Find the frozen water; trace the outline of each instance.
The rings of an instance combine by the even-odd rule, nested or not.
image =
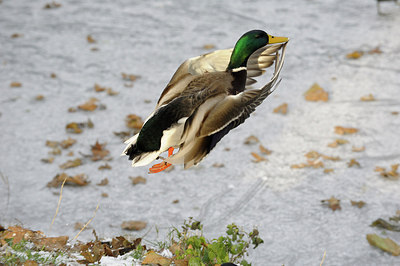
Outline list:
[[[133,234],[149,240],[162,239],[170,225],[179,226],[189,215],[204,222],[206,235],[212,238],[224,231],[227,224],[234,222],[250,230],[256,225],[266,243],[251,253],[253,265],[318,265],[326,251],[325,265],[392,265],[400,263],[399,259],[370,246],[366,240],[366,234],[383,232],[369,226],[376,218],[392,216],[400,207],[400,181],[383,180],[374,170],[375,166],[387,167],[400,161],[399,117],[390,113],[400,111],[400,7],[392,3],[382,3],[383,15],[378,15],[375,1],[305,1],[200,1],[189,3],[185,1],[63,1],[58,9],[44,10],[45,1],[5,1],[0,4],[0,141],[0,171],[9,181],[10,191],[4,180],[0,180],[0,224],[7,225],[18,223],[50,235],[75,235],[74,223],[89,221],[99,201],[100,207],[91,225],[102,238],[128,233],[119,228],[123,220],[143,220],[148,222],[147,231]],[[131,168],[125,157],[118,157],[125,145],[112,132],[125,130],[124,119],[127,114],[134,113],[144,118],[151,113],[162,90],[180,63],[186,59],[206,52],[201,46],[212,43],[219,49],[231,47],[244,32],[258,28],[271,34],[290,37],[280,86],[245,123],[225,137],[198,167],[185,171],[179,166],[171,172],[147,176],[147,168]],[[43,164],[39,159],[48,157],[49,148],[44,146],[46,140],[63,140],[70,136],[78,141],[71,149],[77,158],[88,152],[95,141],[106,142],[113,158],[111,171],[96,170],[103,162],[86,161],[82,166],[67,170],[67,174],[87,173],[92,183],[86,187],[65,187],[59,214],[51,230],[49,229],[58,201],[57,189],[50,189],[45,186],[60,170],[59,165],[69,159],[65,151],[51,164]],[[322,169],[290,169],[291,165],[307,161],[303,154],[311,150],[343,158],[338,162],[326,162],[326,168],[334,168],[334,173],[324,174]],[[242,144],[249,135],[257,136],[262,144],[273,151],[265,163],[252,163],[250,153],[259,148]],[[314,82],[318,82],[331,95],[328,103],[305,102],[303,94]],[[344,137],[351,143],[334,149],[326,145],[339,137],[333,130],[336,125],[360,128],[360,133]],[[85,112],[68,113],[67,109],[82,103],[94,96],[108,109]],[[70,135],[65,132],[65,125],[70,122],[84,122],[90,118],[96,126],[80,135]],[[357,60],[348,60],[344,55],[358,49],[370,50],[379,46],[383,54],[367,54]],[[342,210],[334,212],[322,206],[320,200],[332,197],[341,199]],[[120,72],[142,75],[132,88],[125,88]],[[94,83],[113,88],[119,95],[111,96],[93,91]],[[284,102],[288,103],[290,112],[285,116],[273,114],[271,110]],[[145,175],[148,184],[132,186],[129,176]],[[364,200],[367,204],[362,210],[351,206],[350,200]],[[377,102],[360,102],[360,97],[373,93]],[[346,164],[353,157],[361,164],[361,168],[348,168]],[[351,145],[367,147],[363,153],[352,153]],[[386,232],[387,236],[400,243],[400,233]],[[106,176],[110,184],[101,188],[95,185]],[[89,229],[80,236],[81,240],[93,238]],[[89,33],[98,41],[90,45],[85,38]],[[9,87],[12,81],[22,82],[22,88]],[[40,102],[33,99],[41,93],[46,99]],[[224,168],[212,168],[213,163],[224,163]],[[22,34],[21,38],[9,38],[14,33]],[[109,194],[108,198],[101,198],[103,191]],[[53,71],[58,78],[49,78]]]

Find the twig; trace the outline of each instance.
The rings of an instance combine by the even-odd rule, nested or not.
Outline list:
[[[63,182],[61,186],[59,200],[57,205],[56,212],[54,216],[50,226],[50,231],[52,228],[52,226],[59,211],[59,208],[61,203],[62,197],[62,193],[64,185],[68,177],[69,176],[66,176],[63,181]]]
[[[323,257],[321,261],[320,266],[322,266],[326,256],[326,251],[324,251]]]
[[[91,221],[95,218],[97,211],[99,207],[100,202],[99,202],[96,208],[93,216],[82,228],[78,233],[72,240],[73,241],[78,238],[78,237],[83,230],[88,226]]]

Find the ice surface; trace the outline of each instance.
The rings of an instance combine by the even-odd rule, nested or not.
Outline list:
[[[143,220],[148,222],[147,230],[133,234],[149,240],[162,239],[167,228],[180,225],[189,215],[204,222],[206,236],[211,237],[224,233],[226,224],[234,222],[250,230],[257,225],[265,243],[251,253],[253,265],[319,265],[325,250],[325,265],[400,265],[400,259],[369,246],[365,234],[382,231],[369,226],[376,218],[392,216],[400,207],[400,181],[383,180],[374,170],[375,166],[387,167],[400,161],[399,117],[390,113],[400,110],[400,7],[392,3],[382,3],[382,9],[387,15],[378,15],[375,1],[304,1],[198,1],[189,3],[185,1],[63,1],[58,9],[44,10],[45,1],[5,1],[0,4],[0,172],[9,179],[10,192],[4,180],[0,180],[0,224],[7,225],[18,223],[35,230],[42,230],[48,235],[75,235],[74,223],[89,221],[99,201],[100,207],[91,225],[102,238],[128,233],[119,228],[123,220]],[[290,37],[280,86],[245,123],[227,135],[198,167],[185,171],[179,165],[173,172],[148,175],[145,167],[132,169],[125,157],[118,157],[125,145],[112,132],[125,130],[124,117],[131,112],[144,118],[151,113],[162,90],[180,63],[186,59],[206,52],[201,46],[214,43],[218,49],[231,47],[244,32],[258,28],[271,34]],[[65,152],[51,164],[44,164],[39,160],[49,156],[45,140],[63,140],[69,136],[79,141],[72,148],[76,157],[88,152],[95,141],[106,142],[113,158],[111,171],[96,170],[103,163],[86,161],[82,166],[68,170],[67,174],[87,173],[92,183],[86,187],[65,187],[59,214],[51,230],[49,229],[58,201],[57,189],[50,189],[45,186],[60,170],[59,165],[69,159]],[[338,162],[327,162],[327,167],[336,169],[332,174],[324,174],[322,169],[291,169],[290,165],[305,162],[304,154],[311,150],[343,158]],[[244,139],[250,135],[258,136],[262,144],[273,151],[265,163],[252,163],[250,153],[257,150],[257,146],[243,145]],[[314,82],[318,82],[331,95],[328,103],[305,102],[303,94]],[[336,125],[360,128],[360,133],[343,137],[351,142],[333,150],[326,145],[339,137],[333,130]],[[67,109],[82,103],[96,96],[108,109],[85,112],[68,113]],[[95,123],[95,128],[85,130],[83,134],[71,136],[64,131],[68,122],[84,122],[89,118]],[[366,55],[357,60],[346,59],[345,55],[358,49],[370,50],[379,46],[383,54]],[[332,196],[341,199],[342,210],[334,212],[319,202]],[[125,88],[120,72],[142,75],[132,88]],[[94,82],[121,92],[115,96],[94,93]],[[271,110],[284,102],[288,103],[290,112],[285,116],[273,114]],[[146,176],[147,184],[133,186],[128,176]],[[351,206],[350,200],[364,200],[367,204],[362,210]],[[353,157],[361,164],[361,168],[348,168],[346,164]],[[373,93],[376,102],[360,102],[360,97]],[[363,153],[352,153],[351,145],[367,147]],[[95,186],[105,176],[111,182],[105,187]],[[387,236],[400,243],[399,233],[387,232]],[[89,229],[79,237],[83,240],[93,238]],[[86,37],[89,33],[98,41],[94,44],[88,44]],[[24,84],[19,88],[10,88],[12,80]],[[39,94],[46,96],[42,103],[33,99]],[[212,168],[213,163],[224,163],[224,168]],[[14,33],[23,34],[20,38],[9,38]],[[49,78],[52,71],[58,75],[56,79]],[[108,193],[108,198],[101,198],[102,191]],[[171,204],[174,199],[179,199],[179,204]]]

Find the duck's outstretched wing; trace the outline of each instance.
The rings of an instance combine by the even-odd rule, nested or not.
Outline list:
[[[187,85],[194,77],[207,73],[225,71],[229,63],[233,48],[228,49],[217,50],[213,52],[194,57],[187,60],[181,64],[160,96],[157,107],[167,103],[178,95],[183,91],[184,91]],[[284,44],[280,43],[278,44],[270,44],[259,49],[250,56],[247,65],[247,73],[246,88],[257,82],[254,78],[263,74],[266,68],[270,67],[276,59],[276,53]]]
[[[201,125],[193,125],[193,127],[199,127],[195,137],[186,140],[184,144],[180,147],[179,152],[169,158],[168,162],[175,163],[184,163],[186,169],[201,161],[230,130],[236,127],[245,121],[255,109],[259,105],[263,102],[264,99],[270,95],[277,84],[279,75],[284,62],[286,43],[282,45],[282,52],[281,56],[275,50],[275,58],[276,62],[274,75],[269,82],[259,89],[246,90],[236,95],[228,95],[216,105],[205,115],[206,119],[201,120]],[[194,116],[192,121],[199,121]],[[188,125],[189,129],[192,126]],[[191,121],[187,121],[189,124]]]

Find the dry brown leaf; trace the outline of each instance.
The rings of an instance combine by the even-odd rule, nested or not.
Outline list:
[[[328,160],[335,161],[339,161],[340,159],[341,158],[337,156],[333,156],[321,155],[322,158]]]
[[[101,196],[106,198],[106,197],[110,196],[106,193],[101,193]]]
[[[44,9],[52,9],[61,7],[61,4],[54,1],[50,3],[47,3],[44,7]]]
[[[82,127],[83,129],[83,127],[82,123],[79,123],[79,124],[75,122],[74,122],[67,124],[66,127],[67,132],[70,133],[79,134],[83,132]]]
[[[222,168],[226,166],[222,163],[215,163],[211,166],[217,168]]]
[[[98,51],[100,49],[96,47],[93,47],[89,50],[96,52],[94,51]]]
[[[77,140],[70,138],[67,139],[62,141],[61,140],[60,146],[64,149],[66,149],[70,147],[77,142],[75,141]]]
[[[395,180],[399,179],[399,175],[398,170],[399,164],[393,164],[395,165],[391,165],[391,169],[390,171],[386,171],[386,169],[382,167],[377,167],[376,166],[375,171],[380,172],[380,175],[385,178]]]
[[[27,260],[21,265],[24,266],[39,266],[39,265],[36,261],[32,260]]]
[[[342,139],[336,139],[334,142],[330,143],[327,145],[328,147],[335,148],[339,146],[339,145],[343,145],[349,142],[348,140]]]
[[[60,187],[64,180],[66,180],[65,185],[70,185],[85,186],[89,184],[90,183],[88,180],[87,175],[83,174],[78,174],[74,176],[69,176],[65,173],[60,173],[62,174],[57,174],[49,183],[48,181],[47,187]]]
[[[359,99],[362,101],[375,101],[375,99],[373,95],[371,94],[370,94],[366,96],[363,96]]]
[[[345,56],[349,59],[357,59],[361,57],[364,53],[363,51],[355,51],[353,52],[348,54]]]
[[[352,159],[347,163],[349,168],[354,166],[361,167],[360,163],[353,158],[354,159]]]
[[[55,148],[54,148],[48,153],[51,155],[61,155],[61,149],[57,147]]]
[[[40,101],[44,100],[45,97],[42,95],[37,95],[35,98],[36,101]]]
[[[319,168],[323,168],[324,166],[323,162],[322,161],[314,160],[308,160],[308,162],[307,163],[303,163],[291,165],[291,168],[295,169],[308,168],[312,168],[316,169]]]
[[[57,78],[57,75],[55,73],[51,73],[50,76],[52,78]]]
[[[59,167],[62,169],[65,169],[77,167],[83,164],[82,163],[82,162],[80,158],[77,158],[73,160],[69,160],[63,164],[62,163]]]
[[[282,104],[274,109],[273,108],[273,113],[282,113],[280,114],[286,115],[288,110],[288,104],[286,103],[284,103]]]
[[[254,158],[254,160],[252,160],[252,162],[257,163],[264,161],[266,161],[268,160],[264,157],[254,152],[251,152],[251,154]]]
[[[74,107],[69,107],[68,110],[68,112],[72,113],[77,111],[78,110]]]
[[[134,81],[139,78],[140,78],[140,76],[132,74],[127,74],[122,72],[121,74],[123,79],[126,80],[133,82]]]
[[[73,156],[75,154],[73,153],[75,152],[71,151],[67,153],[67,156]]]
[[[17,226],[10,226],[6,229],[0,234],[0,242],[1,246],[3,246],[7,245],[5,239],[13,239],[13,244],[17,244],[21,242],[23,240],[27,240],[29,241],[35,238],[45,237],[45,235],[40,231],[34,231],[24,228],[20,226],[16,225]]]
[[[256,137],[252,135],[248,137],[245,140],[244,144],[248,145],[252,145],[258,143],[259,143],[259,139]]]
[[[390,113],[393,115],[398,115],[400,113],[396,111],[394,111]]]
[[[96,41],[91,35],[87,35],[87,39],[88,43],[96,43]]]
[[[74,229],[78,231],[80,231],[83,227],[84,229],[84,230],[91,229],[91,226],[90,225],[85,227],[85,229],[84,227],[85,225],[85,224],[80,222],[76,222],[74,225]]]
[[[122,225],[121,223],[121,228],[125,230],[136,231],[138,231],[144,229],[147,225],[147,223],[143,221],[123,221]]]
[[[17,33],[15,33],[11,35],[11,38],[18,38],[23,36],[24,35]]]
[[[134,114],[130,114],[128,115],[127,115],[125,120],[126,124],[127,127],[133,129],[138,130],[142,128],[143,124],[143,123],[142,119],[138,116]]]
[[[145,178],[141,176],[136,176],[138,177],[128,177],[132,180],[132,184],[134,185],[141,184],[146,184],[147,181],[146,178]]]
[[[361,152],[365,150],[365,146],[359,147],[357,147],[353,146],[352,149],[353,152]]]
[[[18,82],[11,82],[10,85],[10,87],[21,87],[22,85],[22,83]]]
[[[325,168],[323,172],[326,174],[333,172],[334,172],[334,169],[330,168],[326,168],[326,170]]]
[[[108,185],[109,181],[108,178],[105,178],[101,180],[100,183],[96,184],[99,186],[104,186]]]
[[[109,153],[109,151],[104,148],[106,144],[107,143],[100,144],[97,140],[95,144],[96,145],[91,146],[92,155],[91,159],[93,160],[91,161],[96,161],[104,159]]]
[[[174,204],[176,204],[180,202],[178,201],[180,200],[176,199],[171,202]]]
[[[340,126],[335,126],[334,131],[335,129],[335,133],[340,135],[353,134],[358,132],[359,130],[355,128],[347,128]]]
[[[101,92],[106,90],[108,88],[100,86],[99,84],[95,83],[94,86],[94,90],[97,92]]]
[[[107,94],[111,96],[113,96],[119,94],[119,92],[115,91],[110,88],[107,89]]]
[[[363,201],[355,201],[351,200],[351,205],[353,206],[357,206],[358,208],[362,208],[366,203]]]
[[[142,262],[143,265],[149,264],[154,265],[167,266],[171,265],[172,261],[172,259],[169,259],[157,254],[153,251],[152,250],[147,253],[146,254],[144,259]]]
[[[368,50],[368,54],[380,54],[383,52],[379,49],[381,48],[379,46],[375,48],[370,50],[369,52]]]
[[[52,164],[55,158],[53,157],[48,157],[50,158],[45,158],[41,159],[42,162],[51,164],[51,162]]]
[[[310,101],[322,101],[327,102],[329,98],[328,95],[328,93],[321,87],[316,83],[314,83],[305,93],[305,100]]]
[[[32,241],[36,247],[37,248],[41,250],[49,251],[60,250],[64,248],[65,248],[66,245],[69,237],[67,236],[60,236],[58,237],[46,237],[35,239],[32,240]]]
[[[54,148],[58,147],[60,143],[56,141],[54,141],[46,140],[46,144],[45,145],[49,147]]]
[[[204,44],[202,48],[208,50],[216,48],[215,47],[215,45],[213,44],[205,44],[205,46]]]
[[[113,168],[108,164],[107,163],[104,165],[102,165],[98,167],[98,170],[109,170]]]
[[[382,238],[375,234],[367,234],[367,239],[370,245],[372,245],[381,249],[382,250],[392,254],[394,256],[399,256],[400,254],[400,246],[390,238]]]
[[[99,106],[95,103],[99,100],[95,98],[92,98],[90,99],[86,102],[85,103],[78,106],[79,109],[86,111],[93,111]]]
[[[322,203],[325,204],[334,211],[337,210],[341,210],[340,201],[340,200],[332,196],[330,199],[325,200],[321,200]]]
[[[260,143],[259,148],[260,152],[264,154],[269,155],[273,152],[272,151],[266,148],[262,145]]]

